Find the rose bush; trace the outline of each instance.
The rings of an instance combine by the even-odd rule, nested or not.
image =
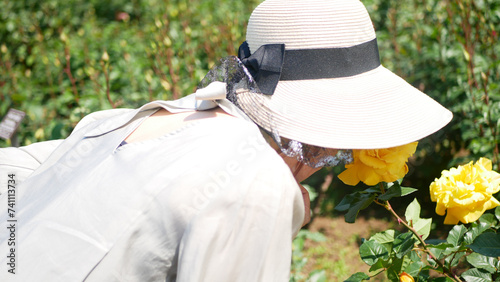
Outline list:
[[[368,185],[375,185],[380,182],[385,182],[389,183],[404,177],[408,171],[408,167],[406,163],[411,155],[412,156],[416,149],[418,142],[414,142],[412,143],[392,148],[380,149],[358,150],[353,150],[353,155],[354,161],[350,164],[345,165],[346,169],[338,176],[345,184],[354,186],[358,184],[360,181]]]
[[[354,222],[359,211],[374,203],[382,206],[396,218],[398,223],[404,226],[405,231],[390,229],[375,234],[367,239],[363,239],[359,252],[361,259],[370,266],[369,274],[361,272],[355,273],[344,281],[357,282],[366,280],[385,272],[388,279],[395,282],[430,281],[439,282],[446,281],[500,281],[500,232],[500,202],[492,195],[500,191],[500,174],[492,170],[492,162],[486,158],[481,158],[475,163],[471,162],[442,172],[441,178],[435,180],[430,186],[431,199],[437,202],[436,212],[441,215],[447,213],[446,224],[471,223],[467,226],[457,224],[450,230],[446,239],[429,239],[433,219],[420,217],[421,207],[416,198],[407,208],[404,217],[398,215],[389,202],[393,198],[409,195],[418,189],[401,186],[401,180],[388,183],[384,179],[402,178],[407,171],[406,165],[407,159],[415,149],[412,144],[399,148],[380,150],[358,150],[354,155],[354,163],[345,170],[352,170],[338,177],[347,184],[362,182],[370,183],[380,178],[378,185],[366,188],[362,191],[356,191],[346,196],[335,208],[339,211],[347,211],[345,218],[346,222]],[[484,211],[496,207],[494,214]],[[458,275],[457,267],[461,267]]]
[[[480,158],[474,165],[473,162],[443,171],[440,178],[431,183],[430,190],[431,200],[437,203],[436,208],[436,213],[440,215],[446,215],[444,222],[446,224],[457,224],[458,222],[467,223],[476,221],[486,210],[494,208],[500,205],[500,202],[492,195],[500,191],[500,174],[492,170],[492,161],[486,158]]]

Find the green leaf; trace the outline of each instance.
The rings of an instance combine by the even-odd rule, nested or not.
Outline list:
[[[429,247],[438,247],[440,244],[448,242],[446,240],[440,239],[428,239],[430,240],[425,240],[425,243],[428,245],[432,245]]]
[[[390,264],[389,262],[382,259],[379,259],[377,262],[370,267],[369,272],[371,273],[380,269],[385,268]]]
[[[393,245],[393,250],[396,254],[397,259],[398,258],[402,258],[403,257],[412,250],[416,241],[417,240],[413,237],[413,233],[409,232],[401,234],[395,238]]]
[[[498,222],[497,218],[496,220],[496,215],[494,215],[490,213],[485,213],[479,218],[479,222],[485,223],[489,225],[491,227],[496,226]]]
[[[413,249],[407,257],[411,262],[407,263],[410,264],[412,262],[422,261],[422,260],[418,252],[414,250]]]
[[[447,243],[446,241],[442,240],[439,241],[443,241],[443,243],[435,245],[431,245],[430,243],[427,243],[429,241],[425,241],[427,244],[427,247],[430,248],[441,250],[445,250],[450,248],[453,247],[453,244]]]
[[[500,234],[488,232],[489,233],[484,233],[480,235],[475,239],[473,243],[467,246],[477,253],[487,256],[492,257],[500,257]]]
[[[429,247],[430,250],[434,255],[437,259],[442,259],[444,256],[444,250],[447,248],[439,248]],[[434,266],[438,265],[437,264],[434,259],[433,259],[429,256],[427,256],[427,260],[430,265]],[[451,246],[451,244],[447,244],[450,246]],[[439,244],[438,246],[440,246]]]
[[[416,198],[410,204],[407,208],[405,214],[406,221],[410,222],[411,221],[415,221],[421,217],[419,217],[420,215],[421,208]]]
[[[469,244],[471,244],[475,239],[478,236],[490,228],[489,224],[481,222],[473,222],[471,225],[470,230],[466,233],[464,238],[466,243]]]
[[[407,187],[401,187],[401,196],[405,196],[413,193],[419,190],[417,188]]]
[[[500,206],[496,207],[494,212],[495,214],[496,219],[499,220],[500,220]]]
[[[405,213],[405,217],[408,222],[423,239],[425,240],[428,236],[430,232],[432,221],[432,219],[424,219],[420,218],[421,207],[416,198],[410,204],[407,208]]]
[[[445,254],[449,255],[445,258],[445,263],[450,266],[453,267],[457,266],[460,261],[460,260],[465,254],[465,252],[463,251],[459,251],[460,247],[454,247],[445,251]]]
[[[394,281],[399,281],[399,274],[401,273],[403,264],[403,259],[393,258],[392,265],[389,266],[386,271],[386,274],[389,280]]]
[[[415,230],[422,238],[424,240],[428,237],[430,232],[432,223],[432,219],[430,218],[425,219],[421,218],[420,218],[413,222],[413,227]]]
[[[384,260],[388,259],[389,255],[388,250],[382,245],[374,241],[366,241],[360,246],[359,250],[360,256],[363,261],[370,266],[374,264],[380,259],[384,259]]]
[[[405,272],[414,277],[417,277],[422,270],[425,266],[425,263],[424,263],[420,261],[416,261],[407,266],[404,270]]]
[[[381,192],[381,187],[378,185],[374,186],[372,186],[364,190],[363,192],[368,193],[375,193],[380,194]]]
[[[398,197],[401,196],[401,187],[398,185],[393,185],[383,194],[378,197],[378,199],[383,201],[387,201],[394,197]]]
[[[397,235],[399,235],[399,232],[392,229],[390,229],[388,230],[374,234],[369,240],[374,240],[381,244],[390,243],[392,243]]]
[[[345,221],[349,223],[354,223],[359,211],[367,207],[372,203],[375,198],[376,194],[359,192],[355,192],[344,197],[340,203],[335,208],[336,210],[341,211],[348,211],[345,215]]]
[[[467,232],[467,228],[466,228],[462,225],[456,225],[451,229],[447,238],[447,242],[452,244],[453,246],[457,246],[461,244],[463,242],[465,233]]]
[[[484,256],[480,254],[476,253],[472,253],[466,257],[467,261],[476,268],[483,269],[491,273],[493,273],[497,270],[495,267],[498,262],[498,259],[496,258]]]
[[[352,275],[346,280],[343,282],[356,282],[360,281],[369,280],[370,278],[371,277],[362,272],[358,272]]]
[[[454,282],[455,280],[450,279],[452,278],[446,277],[440,277],[430,280],[432,282]]]
[[[363,194],[359,199],[359,200],[355,202],[353,206],[349,209],[345,216],[345,221],[349,223],[354,223],[357,216],[360,210],[367,208],[374,200],[375,198],[375,194]]]
[[[350,208],[356,196],[355,194],[359,192],[354,192],[356,193],[349,194],[344,197],[340,202],[340,203],[336,205],[334,209],[341,212],[346,211]]]
[[[383,201],[387,201],[394,197],[399,197],[408,195],[416,191],[417,191],[417,189],[408,187],[401,187],[399,182],[395,181],[397,182],[389,183],[386,185],[389,187],[387,191],[383,194],[378,197],[378,199]]]
[[[492,281],[492,279],[491,274],[483,270],[475,268],[467,270],[463,273],[462,273],[461,277],[465,279],[465,281],[470,282],[488,282]]]
[[[455,247],[450,247],[446,249],[443,250],[443,254],[444,256],[448,256],[459,251],[463,247],[461,246],[453,246]]]

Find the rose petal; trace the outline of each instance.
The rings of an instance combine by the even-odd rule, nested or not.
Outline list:
[[[342,182],[348,185],[354,186],[358,184],[360,181],[360,179],[358,177],[358,171],[357,166],[352,166],[350,167],[346,166],[346,170],[345,170],[337,176]]]
[[[360,153],[359,158],[362,163],[370,167],[375,168],[382,169],[386,167],[386,163],[385,161],[380,159],[373,155],[377,155],[375,154],[369,154],[368,150],[362,150]]]
[[[370,185],[375,185],[382,181],[382,177],[378,174],[371,168],[367,166],[361,165],[359,166],[358,175],[359,179],[361,179],[365,184]]]

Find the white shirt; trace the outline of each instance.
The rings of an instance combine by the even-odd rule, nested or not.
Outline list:
[[[237,114],[238,118],[212,118],[192,122],[180,129],[160,137],[118,146],[146,118],[161,107],[173,112],[193,109],[188,106],[193,97],[169,102],[162,101],[150,103],[135,111],[122,110],[115,115],[82,124],[48,156],[34,172],[16,188],[15,225],[15,274],[9,273],[8,243],[11,233],[4,227],[0,229],[0,281],[273,281],[288,281],[291,256],[291,241],[300,228],[304,215],[303,199],[297,184],[285,163],[265,141],[255,125]],[[30,149],[0,149],[0,167],[4,178],[6,173],[23,174],[22,158]],[[6,208],[0,214],[0,224],[7,224]],[[7,192],[0,196],[1,207],[7,207]],[[236,109],[228,109],[233,114]]]

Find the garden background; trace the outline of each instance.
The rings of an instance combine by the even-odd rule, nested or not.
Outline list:
[[[152,100],[177,98],[192,93],[206,73],[220,58],[235,54],[240,43],[244,41],[246,22],[252,10],[261,1],[113,0],[106,1],[88,0],[28,0],[18,1],[0,0],[0,118],[12,107],[27,113],[17,133],[20,145],[67,137],[80,118],[94,111],[122,107],[134,108]],[[430,202],[428,186],[445,169],[482,157],[491,158],[495,171],[499,169],[500,91],[500,46],[497,41],[500,30],[500,2],[496,0],[363,0],[370,14],[377,33],[382,64],[453,111],[454,119],[447,127],[420,142],[417,151],[409,161],[410,170],[403,185],[419,188],[417,197],[422,206],[422,217],[433,217],[432,237],[438,237],[452,228],[442,225],[443,218],[434,214],[435,204]],[[291,280],[300,281],[341,281],[354,272],[366,270],[357,253],[360,239],[389,226],[397,228],[397,223],[373,206],[363,211],[354,225],[343,223],[343,214],[333,211],[343,196],[355,188],[344,186],[336,176],[343,168],[337,167],[320,171],[306,182],[312,191],[313,222],[295,240]],[[404,210],[411,199],[395,203],[395,209]],[[0,140],[0,147],[12,146],[11,140]]]

